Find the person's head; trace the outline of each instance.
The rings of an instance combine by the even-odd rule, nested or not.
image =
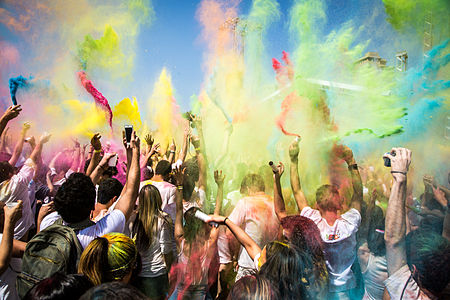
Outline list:
[[[139,194],[139,198],[138,213],[137,218],[133,225],[133,233],[136,233],[136,244],[139,251],[145,251],[149,246],[153,240],[154,235],[158,227],[158,218],[161,214],[161,209],[162,201],[161,196],[158,189],[150,184],[143,186]]]
[[[258,274],[251,275],[245,276],[238,280],[233,286],[229,294],[227,299],[232,300],[265,300],[280,299],[277,291],[272,285],[269,280],[263,277]]]
[[[152,169],[150,162],[149,165],[148,163],[144,169],[143,167],[142,174],[142,180],[149,180],[154,176],[154,172],[153,167]]]
[[[166,182],[169,179],[172,168],[171,164],[169,161],[165,160],[160,160],[162,161],[159,161],[155,168],[155,175],[161,175]]]
[[[371,219],[369,219],[369,225],[367,239],[368,247],[371,253],[372,253],[376,256],[384,256],[386,252],[385,242],[384,237],[385,224],[385,220],[383,212],[381,208],[377,206],[375,206],[370,216],[366,216]]]
[[[435,233],[421,229],[419,229],[408,233],[405,243],[406,245],[407,263],[412,273],[415,280],[421,288],[423,288],[429,291],[435,295],[439,295],[449,282],[450,278],[450,254],[450,242],[441,236]]]
[[[193,192],[195,188],[195,184],[199,179],[199,170],[198,163],[196,158],[192,158],[190,159],[185,161],[182,166],[181,169],[185,169],[184,175],[185,175],[184,179],[183,188],[183,199],[188,200],[191,198],[192,192]]]
[[[184,213],[184,217],[185,223],[183,227],[185,240],[189,243],[191,243],[195,240],[200,241],[208,237],[210,232],[211,226],[199,219],[195,217],[195,212],[199,209],[195,207],[192,207]]]
[[[94,287],[90,289],[82,295],[79,299],[82,300],[107,300],[111,299],[122,300],[144,300],[148,299],[145,295],[141,293],[138,289],[133,286],[126,284],[122,282],[110,282],[108,283],[104,283],[100,285]]]
[[[281,221],[281,226],[282,224],[284,234],[288,241],[296,247],[299,251],[303,251],[309,254],[313,262],[316,275],[316,277],[327,281],[328,275],[325,262],[325,258],[323,250],[323,241],[321,237],[320,232],[316,224],[310,219],[303,216],[295,215],[285,217]]]
[[[95,202],[96,192],[94,184],[92,182],[90,177],[82,173],[74,173],[61,185],[56,194],[54,200],[55,209],[66,223],[77,223],[89,218],[91,212],[95,206]]]
[[[102,204],[110,206],[111,205],[115,202],[120,195],[123,189],[123,185],[117,179],[113,178],[109,178],[100,182],[98,189],[97,196],[97,201]]]
[[[0,164],[0,183],[6,180],[9,180],[14,174],[14,167],[7,161],[1,161]]]
[[[269,245],[266,246],[266,261],[261,267],[259,274],[263,277],[268,279],[277,289],[280,295],[280,299],[309,299],[310,297],[308,289],[314,283],[313,266],[311,258],[307,253],[300,251],[294,246],[277,242],[271,246]]]
[[[254,193],[261,192],[265,192],[265,186],[263,178],[258,174],[255,174],[251,173],[246,175],[243,179],[241,183],[240,193],[244,195],[248,195]]]
[[[54,275],[41,281],[37,284],[25,295],[24,300],[57,300],[61,299],[72,300],[77,300],[88,290],[93,286],[92,282],[85,276],[80,274],[72,274],[68,275],[60,273],[55,273]]]
[[[327,211],[336,212],[342,209],[342,200],[339,194],[339,192],[336,186],[326,184],[318,188],[316,192],[316,202],[319,210],[323,211]]]
[[[94,285],[98,285],[105,282],[116,281],[120,281],[128,283],[134,270],[138,263],[138,253],[134,241],[124,234],[118,233],[109,233],[95,239],[86,247],[81,256],[77,271],[87,276]]]

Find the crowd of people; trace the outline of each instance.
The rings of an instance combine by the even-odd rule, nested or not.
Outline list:
[[[45,132],[38,140],[27,135],[31,125],[25,122],[14,146],[8,134],[8,124],[21,113],[21,105],[8,107],[0,120],[0,215],[0,299],[309,299],[450,299],[450,227],[449,204],[450,190],[429,175],[424,175],[425,192],[416,200],[407,181],[412,155],[408,148],[393,148],[383,156],[390,174],[388,178],[377,173],[372,166],[358,166],[351,148],[336,143],[331,150],[332,161],[344,162],[347,170],[341,179],[317,188],[314,199],[307,199],[301,185],[300,143],[297,139],[289,146],[289,190],[282,185],[285,166],[282,162],[260,167],[256,173],[242,165],[232,174],[209,169],[201,119],[195,116],[192,120],[197,135],[186,128],[179,152],[174,142],[165,149],[149,134],[141,141],[134,130],[128,137],[124,132],[122,144],[117,150],[95,133],[87,145],[81,145],[75,137],[70,147],[54,152],[45,147],[53,137]]]

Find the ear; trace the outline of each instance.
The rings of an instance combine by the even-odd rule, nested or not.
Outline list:
[[[108,204],[111,205],[116,201],[118,197],[116,196],[114,196],[109,202]]]

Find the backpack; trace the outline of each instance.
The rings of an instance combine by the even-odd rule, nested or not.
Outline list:
[[[52,225],[36,234],[27,244],[22,260],[22,272],[18,274],[16,282],[16,287],[20,298],[23,298],[34,285],[58,272],[65,274],[77,274],[77,266],[83,249],[77,237],[76,233],[80,230],[96,224],[89,220],[74,224],[63,225],[61,217]]]

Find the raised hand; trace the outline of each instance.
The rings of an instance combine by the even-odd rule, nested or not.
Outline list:
[[[100,142],[101,137],[100,133],[95,133],[93,137],[91,139],[91,144],[95,151],[100,151],[102,149],[101,140]]]
[[[146,143],[150,148],[152,147],[154,143],[154,139],[152,135],[151,134],[147,134],[144,138],[144,139]]]
[[[411,160],[412,153],[409,149],[403,148],[392,148],[391,152],[390,152],[382,156],[391,160],[391,173],[395,174],[397,173],[405,175],[407,174]]]
[[[134,149],[140,150],[140,140],[138,136],[137,136],[135,131],[133,131],[132,136],[130,142],[130,146],[133,150]]]
[[[436,189],[432,184],[431,186],[433,191],[434,197],[444,208],[447,207],[448,203],[448,201],[444,192],[438,187]]]
[[[44,132],[40,138],[39,142],[41,143],[39,144],[44,144],[46,143],[50,140],[51,134],[50,134],[46,132]]]
[[[31,128],[31,124],[28,122],[24,122],[22,126],[22,133],[25,135],[27,131]]]
[[[17,117],[22,109],[21,106],[22,105],[17,105],[13,106],[10,106],[4,113],[2,117],[2,119],[4,119],[7,121],[11,120]]]
[[[284,164],[282,162],[278,162],[280,163],[276,166],[277,172],[273,172],[275,177],[280,178],[281,178],[281,177],[284,172]]]
[[[298,159],[299,151],[299,142],[295,139],[291,144],[289,148],[289,154],[291,161],[296,161]]]
[[[33,136],[27,138],[26,137],[25,142],[30,144],[31,148],[33,148],[34,149],[36,145],[35,137]]]
[[[223,186],[225,177],[225,174],[222,173],[222,170],[215,170],[214,173],[214,179],[217,185],[219,186]]]
[[[186,168],[181,169],[181,167],[176,167],[173,171],[173,177],[176,186],[182,186],[184,182],[184,176]]]
[[[5,220],[6,221],[10,222],[10,224],[15,224],[22,216],[22,212],[23,204],[22,200],[18,200],[16,205],[10,207],[9,208],[7,204],[4,208]]]
[[[105,154],[99,164],[99,167],[102,168],[108,167],[108,163],[110,159],[117,155],[116,153],[105,153]]]

